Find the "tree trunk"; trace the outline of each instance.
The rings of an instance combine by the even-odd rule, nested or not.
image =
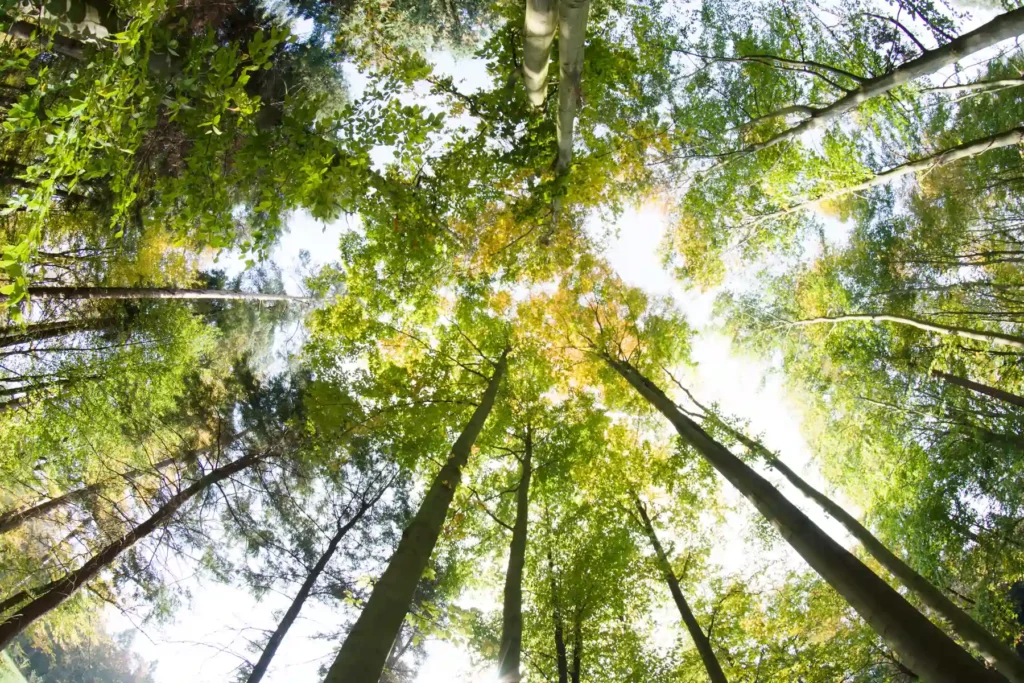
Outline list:
[[[383,494],[387,487],[383,487],[372,500],[364,500],[355,515],[343,525],[339,525],[337,532],[331,539],[327,547],[307,576],[292,602],[265,646],[258,661],[247,679],[247,683],[259,683],[263,678],[281,642],[297,618],[309,595],[336,551],[338,546],[347,533],[355,526],[369,509],[373,507]]]
[[[29,625],[66,601],[82,586],[111,565],[125,551],[157,529],[171,518],[183,504],[200,492],[256,463],[261,458],[257,453],[251,453],[212,471],[173,496],[151,516],[119,539],[108,545],[78,569],[40,588],[24,591],[4,601],[3,605],[17,604],[25,600],[32,600],[0,623],[0,650],[4,649]]]
[[[472,447],[490,412],[507,364],[507,348],[499,361],[477,408],[452,448],[451,455],[435,477],[417,513],[404,532],[401,540],[385,571],[377,582],[362,612],[349,633],[327,675],[324,683],[378,683],[390,649],[401,628],[417,586],[425,570],[437,540]]]
[[[504,683],[518,683],[521,679],[520,667],[523,623],[522,614],[522,583],[528,532],[529,489],[532,473],[532,430],[527,426],[524,452],[516,504],[516,512],[503,596],[503,608],[502,631],[499,649],[499,682]]]
[[[0,534],[11,531],[27,521],[39,518],[58,508],[87,499],[116,479],[112,479],[106,481],[96,482],[74,490],[54,498],[43,501],[25,509],[11,511],[0,515]],[[158,471],[175,463],[180,462],[180,458],[168,458],[153,465],[153,471]],[[146,471],[136,470],[122,475],[129,482],[152,471]]]
[[[572,667],[570,673],[571,683],[580,683],[581,675],[581,665],[583,644],[582,639],[582,622],[583,618],[582,609],[577,608],[574,618],[573,627],[573,638]]]
[[[634,503],[641,517],[647,535],[655,551],[659,567],[668,585],[684,623],[692,638],[704,665],[711,683],[729,683],[712,648],[709,640],[702,630],[684,597],[668,558],[659,541],[652,523],[643,504],[638,497],[634,495]]]
[[[835,316],[826,316],[790,322],[789,325],[798,326],[805,326],[826,323],[833,323],[859,321],[876,322],[891,322],[910,326],[923,330],[940,334],[958,336],[977,341],[1006,346],[1019,349],[1024,349],[1024,337],[1004,334],[996,332],[979,331],[923,321],[913,318],[881,313],[883,314],[851,314]]]
[[[740,153],[752,153],[795,139],[804,133],[822,128],[835,119],[872,98],[924,76],[932,74],[947,66],[954,64],[961,59],[1005,40],[1024,34],[1024,9],[1016,9],[998,16],[991,21],[975,30],[965,34],[934,50],[929,51],[884,75],[866,81],[859,87],[828,106],[818,109],[807,119],[793,127],[773,136],[767,140],[744,147]]]
[[[1008,392],[964,378],[959,377],[939,370],[932,370],[932,376],[943,380],[948,383],[956,385],[1020,407],[1024,407],[1024,397]]]
[[[105,329],[115,324],[115,318],[106,318],[87,318],[80,320],[69,320],[46,323],[40,323],[30,324],[22,328],[11,328],[4,331],[0,337],[0,348],[4,348],[37,341],[41,341],[83,331],[93,331]]]
[[[845,528],[879,563],[905,586],[916,594],[927,607],[944,618],[962,638],[983,655],[988,662],[1013,683],[1024,683],[1024,660],[961,609],[926,579],[885,547],[867,528],[828,497],[811,486],[776,457],[768,457],[768,464],[781,474],[806,496],[814,501]]]
[[[807,209],[821,202],[831,200],[888,183],[898,178],[920,171],[927,171],[962,159],[974,157],[988,151],[1021,143],[1024,139],[1024,127],[1019,127],[1011,130],[950,148],[921,159],[903,164],[881,172],[858,184],[838,189],[813,199],[801,202],[771,213],[756,217],[755,223],[777,218]]]
[[[995,79],[993,80],[985,80],[968,83],[924,88],[922,92],[971,92],[981,90],[1000,90],[1008,88],[1024,86],[1024,79]]]
[[[734,485],[779,531],[804,560],[841,594],[866,621],[912,669],[933,683],[954,683],[966,681],[991,682],[1002,680],[1001,676],[985,668],[854,556],[823,531],[767,481],[706,433],[688,417],[659,389],[627,363],[603,354],[603,359],[614,369],[643,397],[672,423],[681,437],[695,448],[717,471]]]
[[[584,47],[587,22],[590,6],[590,0],[560,0],[559,5],[559,20],[558,41],[560,68],[559,75],[558,114],[556,120],[556,134],[558,150],[556,172],[562,174],[568,170],[573,153],[574,123],[578,106],[581,101],[581,76],[584,63]]]
[[[548,555],[549,572],[552,596],[552,612],[556,653],[556,660],[558,675],[558,683],[569,683],[567,647],[564,636],[564,623],[559,602],[557,590],[557,584],[551,552],[549,550]]]
[[[111,300],[173,299],[184,300],[243,300],[269,302],[287,301],[302,302],[309,301],[309,298],[278,294],[266,294],[255,292],[241,292],[226,290],[130,287],[63,287],[29,286],[28,295],[41,298],[66,300],[72,299]]]
[[[523,63],[522,67],[524,83],[531,107],[538,108],[544,105],[547,94],[547,83],[551,49],[555,33],[557,17],[557,0],[527,0],[525,12]]]

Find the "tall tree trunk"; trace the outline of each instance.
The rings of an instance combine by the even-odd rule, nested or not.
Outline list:
[[[1024,407],[1024,397],[967,379],[938,370],[932,370],[932,376],[941,379],[946,382],[1020,407]]]
[[[499,682],[504,683],[519,683],[521,676],[520,667],[523,623],[522,616],[522,583],[528,531],[529,488],[532,475],[532,430],[528,425],[526,433],[525,445],[516,504],[516,513],[504,588],[502,632],[499,649]]]
[[[259,683],[263,678],[283,639],[297,618],[309,595],[336,551],[338,546],[345,536],[377,502],[383,494],[387,487],[382,487],[371,500],[363,500],[358,510],[344,525],[340,525],[324,551],[306,578],[292,602],[265,646],[258,661],[247,679],[247,683]]]
[[[1024,127],[1018,127],[1008,131],[962,144],[914,161],[903,164],[881,172],[860,183],[835,190],[815,198],[794,204],[774,212],[756,217],[755,222],[782,217],[789,214],[807,209],[822,202],[831,200],[888,183],[898,178],[921,171],[927,171],[962,159],[974,157],[991,150],[1018,144],[1024,141]]]
[[[547,85],[550,57],[557,21],[557,0],[526,0],[522,72],[524,83],[531,106],[537,108],[542,107],[547,96]]]
[[[58,508],[85,500],[100,491],[117,479],[113,478],[84,486],[51,499],[45,500],[27,508],[11,511],[0,515],[0,534],[8,532],[28,521],[39,518]],[[126,480],[130,481],[150,473],[159,471],[171,465],[182,461],[182,458],[168,458],[154,464],[152,470],[135,470],[121,476]],[[196,454],[188,454],[194,458]]]
[[[711,683],[729,683],[712,648],[709,640],[702,630],[684,597],[668,558],[659,541],[652,523],[643,504],[634,493],[634,504],[640,515],[647,535],[655,551],[659,567],[668,585],[681,616],[701,657]]]
[[[417,513],[404,532],[401,540],[385,571],[377,582],[362,612],[349,633],[327,675],[324,683],[377,683],[387,659],[388,653],[398,634],[437,540],[472,447],[493,406],[498,389],[506,368],[508,349],[499,361],[477,408],[452,448],[451,455],[435,477]]]
[[[1008,39],[1024,34],[1024,9],[1016,9],[998,16],[986,24],[951,41],[935,50],[931,50],[879,77],[867,80],[854,90],[827,106],[816,110],[810,117],[795,126],[773,136],[767,140],[744,147],[740,153],[752,153],[795,139],[804,133],[822,128],[835,119],[871,99],[914,80],[934,73],[947,66],[954,64],[963,58]]]
[[[991,682],[1002,680],[1001,676],[985,668],[854,556],[823,531],[767,481],[706,433],[688,417],[657,387],[627,363],[603,353],[602,358],[614,369],[643,397],[672,423],[681,437],[695,448],[716,470],[736,487],[775,527],[804,560],[841,594],[862,617],[912,669],[933,683],[953,683],[966,681]]]
[[[560,175],[568,170],[573,153],[574,123],[578,106],[581,101],[581,78],[584,61],[584,48],[590,0],[561,0],[558,7],[559,17],[558,43],[560,68],[559,73],[558,112],[556,120],[556,134],[558,150],[556,170]]]
[[[557,583],[552,556],[549,549],[548,556],[549,573],[552,597],[552,612],[556,653],[556,660],[558,675],[558,683],[569,683],[567,648],[564,635],[564,623],[557,591]]]
[[[55,299],[126,300],[159,299],[200,300],[243,300],[269,302],[287,301],[292,302],[310,301],[308,298],[279,294],[266,294],[255,292],[241,292],[225,290],[128,287],[63,287],[29,286],[28,295],[40,298]]]
[[[826,316],[789,322],[793,326],[806,326],[819,324],[860,321],[869,322],[890,322],[910,326],[923,330],[940,334],[958,336],[968,339],[1020,349],[1024,349],[1024,337],[992,332],[975,330],[944,325],[937,323],[928,322],[913,318],[882,313],[878,314],[865,313],[833,316]]]
[[[214,470],[173,496],[150,517],[117,540],[105,547],[78,569],[40,588],[24,591],[4,601],[3,605],[12,606],[26,600],[30,601],[0,623],[0,650],[4,649],[28,626],[69,599],[78,589],[114,563],[121,554],[165,523],[178,511],[181,506],[198,493],[256,463],[262,457],[256,453],[251,453]]]
[[[583,611],[580,607],[575,610],[573,625],[573,636],[572,667],[570,673],[571,683],[580,683],[581,675],[581,666],[583,646],[582,631]]]
[[[9,347],[32,342],[45,340],[85,331],[94,331],[108,328],[117,321],[113,318],[108,317],[104,318],[87,318],[79,320],[69,320],[45,323],[30,324],[22,328],[9,328],[0,335],[0,348]]]
[[[916,594],[927,607],[944,618],[962,638],[983,655],[988,662],[1013,683],[1024,683],[1024,660],[949,599],[930,582],[884,546],[873,534],[856,519],[828,497],[811,486],[785,464],[761,446],[761,454],[766,457],[768,464],[781,474],[806,496],[815,502],[846,529],[879,563],[905,586]]]

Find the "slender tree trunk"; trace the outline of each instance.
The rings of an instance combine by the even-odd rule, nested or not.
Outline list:
[[[516,504],[516,514],[504,589],[502,631],[499,649],[499,682],[504,683],[519,683],[521,677],[520,666],[522,642],[522,583],[528,532],[529,489],[532,473],[532,430],[527,426],[524,452]]]
[[[12,328],[4,331],[0,338],[0,348],[2,348],[59,337],[78,332],[102,330],[111,326],[116,322],[114,318],[88,318],[74,321],[70,320],[46,323],[30,324],[23,328]]]
[[[638,497],[634,495],[634,503],[641,517],[647,535],[655,551],[659,567],[668,585],[684,623],[692,638],[704,665],[711,683],[729,683],[713,650],[709,640],[702,630],[684,597],[668,558],[659,541],[652,523],[643,504]]]
[[[981,653],[989,663],[1013,683],[1024,683],[1024,661],[1011,648],[1000,641],[948,598],[930,582],[884,546],[867,528],[828,497],[811,486],[777,458],[768,456],[768,464],[781,474],[806,496],[814,501],[843,526],[882,566],[919,597],[926,606],[944,618],[962,638]],[[771,455],[764,449],[761,454]]]
[[[306,578],[292,602],[265,646],[258,661],[247,679],[247,683],[259,683],[263,678],[283,639],[297,618],[309,595],[336,551],[338,546],[345,536],[376,503],[387,487],[380,490],[372,500],[364,500],[355,515],[343,525],[339,525],[336,533],[330,540],[325,550]]]
[[[1024,86],[1024,79],[997,79],[993,80],[986,80],[969,83],[925,88],[924,87],[923,92],[969,92],[981,90],[1001,90],[1007,88]]]
[[[572,667],[570,673],[571,683],[580,683],[581,675],[581,666],[583,645],[582,632],[583,610],[578,607],[575,612],[573,624],[573,636]]]
[[[954,64],[963,58],[1024,33],[1024,9],[1016,9],[998,16],[991,21],[975,30],[965,34],[934,50],[929,51],[886,74],[862,83],[858,88],[825,107],[818,109],[807,119],[793,127],[773,136],[767,140],[744,147],[740,153],[752,153],[795,139],[804,133],[822,128],[835,119],[872,98],[886,93],[895,88]]]
[[[387,659],[388,653],[400,630],[419,582],[427,566],[461,477],[461,471],[467,462],[473,445],[493,406],[498,389],[506,368],[508,349],[499,361],[477,408],[452,448],[451,454],[432,482],[417,513],[404,532],[401,540],[385,571],[377,582],[362,612],[349,633],[327,675],[324,683],[377,683]]]
[[[557,21],[557,0],[526,0],[523,61],[523,78],[530,104],[535,108],[543,107],[547,94],[547,85],[550,57]]]
[[[308,298],[277,294],[266,294],[255,292],[240,292],[227,290],[126,287],[64,287],[30,286],[28,290],[29,295],[40,298],[55,299],[128,300],[158,299],[199,300],[243,300],[269,302],[287,301],[292,302],[308,301]]]
[[[54,510],[64,506],[82,501],[94,495],[116,479],[111,479],[94,483],[79,488],[54,498],[43,501],[24,509],[11,511],[0,515],[0,535],[13,530],[25,522],[42,517]],[[159,471],[183,459],[177,458],[168,458],[153,465],[153,470],[136,470],[122,475],[125,480],[130,481],[155,471]],[[190,454],[193,458],[196,454]]]
[[[1019,349],[1024,349],[1024,337],[992,332],[975,330],[944,325],[937,323],[928,322],[913,318],[887,314],[869,314],[865,313],[820,317],[795,321],[787,324],[794,326],[806,326],[819,324],[861,321],[868,322],[890,322],[910,326],[923,330],[940,334],[958,336],[977,341],[1006,346]]]
[[[552,612],[556,653],[556,660],[558,675],[558,683],[569,683],[567,648],[564,635],[564,624],[557,589],[557,582],[551,553],[549,550],[548,555],[549,574],[552,596]]]
[[[4,649],[28,626],[65,602],[82,586],[111,565],[125,551],[168,521],[184,503],[200,492],[261,460],[260,455],[251,453],[212,471],[173,496],[151,516],[119,539],[108,545],[78,569],[40,588],[24,591],[4,601],[3,605],[18,604],[25,600],[31,600],[0,623],[0,650]]]
[[[948,164],[961,159],[974,157],[991,150],[1018,144],[1024,141],[1024,127],[1019,127],[1008,131],[959,145],[918,160],[906,163],[881,172],[860,183],[832,191],[810,200],[804,201],[765,215],[756,217],[755,222],[778,218],[807,209],[824,201],[828,201],[850,194],[886,184],[898,178],[921,171],[925,171]]]
[[[602,357],[614,369],[642,396],[672,423],[681,437],[695,448],[715,469],[735,486],[779,531],[804,560],[841,594],[866,621],[912,669],[933,683],[956,683],[965,681],[994,682],[1004,679],[977,661],[854,556],[823,531],[767,481],[706,433],[688,417],[657,387],[626,362],[617,360],[606,354]]]
[[[1020,407],[1024,407],[1024,397],[967,379],[956,376],[939,370],[932,370],[932,376],[948,383],[956,385]]]

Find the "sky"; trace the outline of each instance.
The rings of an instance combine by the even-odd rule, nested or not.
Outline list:
[[[689,383],[702,402],[717,402],[725,412],[749,420],[750,430],[815,487],[826,488],[800,430],[801,411],[788,394],[780,377],[763,362],[736,354],[728,338],[713,329],[712,308],[716,292],[686,291],[663,266],[658,251],[667,222],[661,206],[653,204],[627,210],[613,227],[605,254],[622,279],[651,293],[668,295],[675,301],[698,333],[692,343],[693,368]],[[132,618],[112,610],[107,614],[110,631],[136,630],[134,648],[145,658],[156,662],[156,679],[161,683],[220,683],[231,680],[248,639],[276,624],[274,611],[285,609],[291,596],[272,593],[257,602],[247,591],[220,584],[198,581],[183,570],[181,585],[193,598],[177,610],[172,621],[164,625],[140,625]],[[317,668],[331,657],[337,642],[315,637],[336,628],[337,615],[327,606],[310,601],[284,641],[266,680],[272,682],[317,681]],[[290,219],[287,233],[270,257],[282,270],[287,291],[300,294],[299,253],[309,252],[315,265],[338,260],[338,237],[358,220],[350,217],[325,226],[300,212]],[[778,544],[773,558],[751,555],[762,550],[746,542],[747,504],[726,486],[727,502],[742,512],[728,514],[712,559],[727,573],[742,573],[745,569],[775,559],[779,568],[807,568],[785,544]],[[494,679],[487,670],[474,669],[467,654],[452,644],[434,641],[427,644],[428,657],[417,678],[418,683],[448,683]],[[447,53],[432,55],[437,72],[452,75],[463,90],[470,93],[486,81],[482,60],[455,60]],[[792,501],[839,541],[852,548],[852,541],[840,528],[778,477],[771,477]],[[674,624],[668,595],[658,617],[667,643],[675,639]],[[466,599],[472,606],[497,608],[501,596],[473,595]],[[350,68],[345,73],[356,98],[366,79]],[[241,259],[225,254],[216,265],[235,273],[241,266]],[[830,239],[842,240],[845,227],[825,218]],[[726,286],[741,284],[750,274],[742,269],[729,277]],[[856,516],[860,512],[839,494],[835,499]],[[374,155],[379,164],[387,160],[386,149]],[[591,225],[594,234],[603,233],[606,226]]]

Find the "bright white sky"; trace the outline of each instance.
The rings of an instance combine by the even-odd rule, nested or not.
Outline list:
[[[814,486],[825,487],[800,431],[800,411],[787,395],[779,378],[764,363],[734,355],[729,339],[711,330],[711,309],[715,294],[684,291],[663,267],[657,251],[667,223],[661,209],[652,205],[625,212],[615,227],[616,236],[608,242],[607,257],[623,279],[652,293],[671,295],[699,333],[693,343],[694,376],[689,379],[697,396],[706,402],[718,402],[726,412],[750,420],[750,428]],[[156,678],[161,683],[222,683],[232,679],[248,637],[259,638],[256,629],[271,629],[276,623],[274,612],[286,609],[291,596],[271,594],[258,603],[247,591],[220,584],[199,582],[186,576],[181,583],[192,593],[192,600],[177,610],[174,622],[163,627],[143,626],[133,645],[142,656],[157,663]],[[317,668],[331,657],[338,643],[315,637],[338,627],[333,609],[310,601],[284,641],[265,680],[276,683],[318,681]],[[299,251],[307,250],[316,265],[338,259],[338,236],[352,225],[346,219],[326,227],[299,213],[291,219],[288,233],[271,257],[284,270],[287,290],[297,294],[302,279],[297,273]],[[726,485],[729,500],[741,513],[730,515],[712,559],[728,573],[740,573],[750,566],[763,566],[769,558],[749,556],[753,548],[744,542],[748,505]],[[427,644],[429,656],[417,679],[418,683],[493,680],[493,674],[472,669],[467,653],[448,643],[432,642]],[[483,62],[476,60],[455,61],[447,53],[433,57],[438,72],[453,75],[467,93],[486,82]],[[778,477],[772,477],[789,498],[842,543],[852,545],[842,530]],[[107,613],[111,632],[134,629],[133,620],[112,610]],[[776,550],[781,567],[802,567],[802,561],[783,543]],[[475,606],[499,606],[500,595],[471,597]],[[366,80],[352,70],[346,72],[356,97]],[[669,629],[675,629],[670,606],[657,619]],[[238,260],[226,256],[219,265],[231,271],[239,268]],[[845,230],[832,222],[828,234],[840,239]],[[733,274],[727,285],[740,283],[749,273]],[[675,632],[666,632],[666,641],[674,640]]]

